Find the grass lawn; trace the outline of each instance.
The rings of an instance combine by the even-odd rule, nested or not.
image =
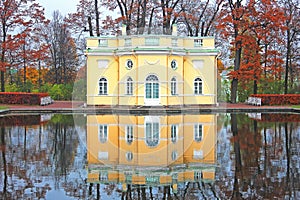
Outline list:
[[[9,108],[5,106],[0,106],[0,110],[4,110]]]
[[[300,110],[300,105],[294,105],[291,107],[295,108],[299,108]]]

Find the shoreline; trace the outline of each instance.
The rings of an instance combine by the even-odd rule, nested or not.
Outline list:
[[[0,114],[4,115],[7,114],[17,114],[40,113],[54,113],[77,114],[119,114],[140,115],[159,114],[157,115],[180,114],[190,114],[213,113],[275,113],[284,113],[288,112],[295,113],[300,113],[300,108],[293,108],[290,106],[256,106],[240,103],[241,104],[222,103],[218,106],[204,105],[176,106],[120,106],[90,106],[84,107],[83,102],[63,101],[56,101],[52,104],[44,106],[34,105],[0,105],[8,108],[0,111]]]

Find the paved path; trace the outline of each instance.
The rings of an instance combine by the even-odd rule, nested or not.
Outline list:
[[[201,105],[184,106],[164,107],[141,107],[119,106],[93,106],[83,107],[84,102],[76,101],[56,101],[52,104],[44,106],[32,105],[1,105],[9,108],[6,112],[17,113],[23,113],[36,112],[34,113],[43,112],[68,113],[98,113],[102,114],[111,113],[137,114],[143,114],[156,113],[160,114],[171,113],[190,113],[213,112],[298,112],[299,114],[300,110],[298,109],[294,109],[289,106],[255,106],[242,103],[235,104],[227,103],[220,103],[219,106]]]

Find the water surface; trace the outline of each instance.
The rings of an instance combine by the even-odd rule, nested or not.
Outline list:
[[[124,115],[28,115],[9,115],[0,117],[0,199],[158,199],[295,199],[300,199],[300,163],[299,159],[300,151],[300,115],[287,113],[283,114],[268,114],[253,113],[249,114],[221,114],[144,116]]]

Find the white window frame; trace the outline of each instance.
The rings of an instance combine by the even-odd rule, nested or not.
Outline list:
[[[130,77],[128,77],[126,81],[125,87],[126,93],[126,95],[133,95],[133,79]]]
[[[127,144],[131,145],[134,139],[134,135],[133,126],[131,125],[126,125],[125,135],[125,139]]]
[[[108,82],[106,78],[105,77],[101,77],[98,82],[99,88],[99,95],[107,95],[108,93]]]
[[[175,144],[178,140],[178,125],[174,124],[171,125],[171,131],[170,129],[171,134],[170,135],[171,141]]]
[[[160,142],[160,120],[158,116],[146,116],[145,119],[144,126],[145,142],[148,147],[157,147]],[[148,132],[149,131],[151,132]]]
[[[198,77],[194,79],[194,94],[197,95],[202,95],[203,93],[203,82],[201,78]]]
[[[203,125],[201,124],[194,124],[194,141],[199,142],[201,142],[203,139]]]
[[[203,45],[203,39],[199,39],[201,38],[197,39],[194,39],[194,47],[202,47]]]
[[[144,92],[144,101],[145,105],[159,105],[160,101],[160,84],[158,76],[154,74],[150,74],[146,77],[144,87],[145,94]]]
[[[173,77],[171,80],[171,94],[172,96],[177,95],[177,81],[176,77]]]
[[[98,138],[101,143],[106,143],[108,140],[108,131],[109,133],[108,129],[108,125],[106,124],[99,124],[98,127]]]
[[[178,159],[178,154],[176,150],[172,151],[171,155],[172,161],[174,161]]]
[[[126,157],[127,162],[128,161],[132,161],[133,159],[133,154],[130,150],[130,152],[126,152],[126,156],[125,154]]]

